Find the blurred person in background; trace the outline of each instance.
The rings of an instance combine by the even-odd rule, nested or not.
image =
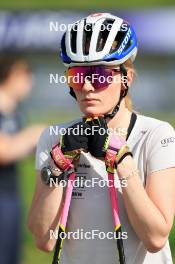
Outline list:
[[[20,102],[22,102],[30,92],[32,88],[32,74],[28,64],[23,58],[15,55],[0,55],[0,224],[0,233],[1,237],[0,242],[0,264],[15,264],[19,263],[20,242],[21,210],[21,204],[18,190],[17,175],[18,177],[17,166],[17,161],[30,154],[34,150],[39,137],[45,125],[33,125],[22,129],[21,115],[19,108]]]

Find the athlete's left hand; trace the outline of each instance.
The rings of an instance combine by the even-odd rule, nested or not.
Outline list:
[[[91,154],[93,156],[97,158],[105,158],[107,150],[111,149],[116,152],[116,160],[117,164],[121,162],[126,156],[131,155],[132,157],[132,153],[131,153],[127,144],[126,140],[117,134],[109,130],[105,119],[103,118],[105,117],[99,117],[97,118],[90,118],[84,119],[84,122],[88,123],[91,127],[91,135],[88,136],[88,150]]]
[[[95,118],[84,118],[84,122],[90,125],[91,129],[91,135],[88,136],[88,149],[92,156],[99,158],[103,158],[105,157],[106,149],[108,142],[109,135],[108,134],[108,129],[106,121],[104,118],[105,117],[99,117]]]

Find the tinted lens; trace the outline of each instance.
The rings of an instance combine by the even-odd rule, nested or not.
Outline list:
[[[101,89],[107,87],[112,81],[112,69],[107,68],[102,66],[94,66],[96,67],[91,67],[92,75],[92,77],[91,82],[95,89]]]
[[[83,87],[85,80],[89,80],[95,89],[101,89],[106,87],[110,84],[112,83],[113,77],[113,69],[108,68],[104,66],[93,66],[89,67],[83,66],[85,67],[81,67],[77,66],[79,67],[73,67],[69,68],[66,72],[67,81],[68,85],[74,89],[80,89]]]
[[[84,84],[85,76],[86,76],[88,72],[90,67],[73,67],[69,68],[66,72],[66,76],[68,85],[74,89],[80,89],[82,88]]]

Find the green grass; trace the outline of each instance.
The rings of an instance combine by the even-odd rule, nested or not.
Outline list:
[[[37,1],[33,0],[27,1],[19,0],[9,1],[1,0],[0,5],[1,9],[5,8],[12,9],[62,9],[75,9],[73,10],[82,9],[88,9],[94,11],[95,9],[97,10],[104,11],[104,9],[111,9],[116,8],[120,9],[125,8],[130,8],[134,9],[139,8],[156,7],[163,6],[171,6],[175,5],[174,0],[166,0],[168,1],[160,0],[149,0],[145,1],[141,0],[118,1],[110,0],[106,1],[96,0],[83,1],[79,0],[75,1],[68,0],[66,1],[52,0],[48,1],[38,0]]]
[[[175,263],[175,222],[174,220],[174,224],[169,237],[170,245],[173,258],[174,262],[172,263]]]
[[[21,264],[47,264],[51,263],[52,254],[47,254],[40,251],[35,247],[32,236],[27,229],[26,225],[27,219],[27,215],[31,202],[34,190],[35,184],[34,158],[33,156],[28,158],[21,162],[19,167],[20,171],[20,179],[21,193],[23,201],[23,241],[22,260]],[[64,115],[59,115],[61,119],[57,120],[57,115],[48,115],[43,121],[49,120],[49,123],[55,123],[65,121],[70,119],[75,118],[76,114],[70,114],[66,116]],[[175,222],[169,237],[172,254],[173,254],[174,262],[175,264],[175,247],[174,243],[175,239]],[[154,114],[153,116],[158,118],[163,119],[169,122],[175,126],[175,120],[171,114],[164,114]],[[36,116],[33,120],[36,121]]]

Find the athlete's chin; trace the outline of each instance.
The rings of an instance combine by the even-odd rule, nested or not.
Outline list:
[[[89,107],[84,107],[80,110],[86,115],[84,116],[97,116],[105,114],[104,113],[100,107],[93,106],[87,106]]]

